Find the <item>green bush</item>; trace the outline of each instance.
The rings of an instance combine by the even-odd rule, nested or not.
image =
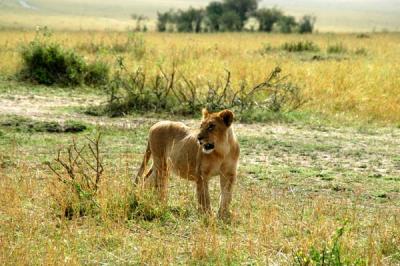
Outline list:
[[[49,44],[36,40],[23,48],[21,55],[24,63],[24,67],[21,74],[24,79],[28,79],[32,81],[47,85],[57,84],[65,86],[74,86],[83,84],[86,68],[86,64],[83,58],[72,51],[63,49],[59,44],[51,43]]]
[[[108,64],[99,60],[87,65],[85,76],[85,82],[87,85],[94,86],[98,86],[107,84],[109,82],[110,68]]]
[[[357,49],[353,52],[357,55],[359,55],[364,56],[368,54],[368,53],[367,49],[363,48],[359,48]]]
[[[338,44],[330,45],[327,47],[327,53],[333,54],[334,53],[338,54],[342,53],[346,53],[347,52],[347,48],[341,43],[336,43]]]
[[[105,87],[109,97],[108,104],[88,108],[85,113],[97,116],[105,114],[112,117],[128,114],[132,112],[165,111],[176,114],[189,115],[199,114],[200,110],[205,107],[210,111],[214,111],[229,108],[238,113],[250,113],[256,110],[263,110],[273,112],[290,112],[298,108],[306,102],[299,87],[287,80],[288,76],[281,76],[281,69],[277,66],[262,82],[251,87],[244,79],[236,86],[231,83],[231,74],[229,70],[225,79],[221,79],[213,83],[195,82],[185,77],[177,78],[174,68],[170,74],[162,70],[160,74],[149,76],[140,69],[133,73],[128,72],[123,63],[124,59],[120,58],[120,68],[114,75],[112,79]],[[209,88],[204,90],[205,86]]]
[[[40,121],[27,118],[19,116],[7,116],[0,119],[0,127],[12,129],[22,132],[36,132],[59,133],[74,133],[81,132],[87,129],[86,125],[79,122],[70,120],[65,122],[63,125],[58,122],[52,121]]]
[[[294,259],[293,265],[306,266],[310,265],[327,266],[333,266],[356,265],[366,265],[366,261],[362,258],[350,259],[344,256],[343,253],[344,249],[341,244],[340,240],[344,233],[346,224],[346,222],[343,226],[336,230],[336,233],[331,241],[330,245],[326,245],[323,249],[318,249],[312,246],[309,251],[306,253],[300,251],[295,254]]]
[[[320,50],[320,48],[314,43],[310,41],[300,41],[296,42],[284,43],[281,47],[281,49],[286,51],[289,52],[316,52]]]
[[[107,64],[97,61],[90,64],[87,64],[83,57],[79,55],[72,50],[64,49],[61,45],[54,43],[49,43],[43,40],[36,39],[28,45],[23,47],[21,53],[23,61],[23,67],[19,76],[24,80],[29,80],[41,84],[50,85],[57,84],[63,86],[74,86],[86,84],[94,86],[104,84],[108,82],[109,74],[109,67]]]

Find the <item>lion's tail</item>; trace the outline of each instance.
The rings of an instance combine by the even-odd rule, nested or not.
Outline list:
[[[137,184],[142,176],[143,176],[144,170],[145,172],[146,167],[151,155],[150,143],[148,141],[147,146],[143,159],[142,163],[136,176],[136,177],[133,178],[134,183]]]

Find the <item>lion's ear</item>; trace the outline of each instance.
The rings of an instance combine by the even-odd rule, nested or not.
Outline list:
[[[228,110],[224,110],[220,112],[219,115],[223,120],[223,121],[228,128],[232,123],[234,118],[234,115],[232,111]]]
[[[205,108],[203,108],[202,111],[202,115],[203,119],[206,119],[209,115],[209,113],[207,109]]]

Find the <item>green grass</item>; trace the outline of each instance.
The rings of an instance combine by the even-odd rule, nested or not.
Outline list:
[[[231,264],[278,262],[285,264],[296,263],[295,259],[302,254],[312,255],[310,250],[323,252],[325,239],[332,239],[335,230],[347,220],[347,228],[340,239],[340,256],[344,261],[387,262],[398,263],[398,220],[394,219],[400,195],[394,188],[399,186],[398,172],[393,166],[397,161],[395,143],[397,138],[388,139],[387,131],[377,135],[358,133],[354,128],[315,130],[309,127],[284,124],[247,125],[237,128],[242,151],[238,180],[233,203],[234,217],[231,224],[224,224],[212,218],[201,217],[197,212],[194,192],[190,184],[175,177],[171,179],[169,204],[165,207],[159,205],[145,194],[133,201],[130,197],[130,178],[137,168],[144,150],[151,120],[128,129],[112,126],[90,127],[88,131],[77,135],[18,131],[13,128],[1,126],[0,151],[0,171],[4,176],[0,189],[11,205],[3,205],[0,223],[6,245],[2,247],[0,259],[9,262],[16,262],[15,254],[24,254],[24,258],[31,262],[54,264],[58,259],[66,260],[73,264],[98,263],[138,263]],[[78,143],[85,143],[84,136],[93,137],[98,132],[102,133],[102,152],[104,156],[105,174],[99,194],[100,213],[70,220],[60,217],[59,209],[54,205],[55,199],[49,189],[54,189],[55,178],[43,163],[55,157],[57,149],[68,145],[75,136]],[[217,181],[211,183],[212,207],[217,208],[219,190]],[[370,178],[376,165],[387,170],[380,178]],[[362,147],[353,146],[354,141],[365,143],[358,158],[343,151],[358,152]],[[358,168],[360,160],[369,161],[367,168]],[[370,246],[371,237],[380,245]],[[19,226],[17,238],[12,229]],[[36,172],[28,171],[35,166]],[[33,208],[35,213],[28,212]]]
[[[187,117],[153,113],[136,113],[122,118],[94,117],[85,115],[82,110],[106,101],[107,97],[103,91],[87,88],[70,88],[46,87],[16,82],[12,79],[0,77],[0,232],[0,264],[112,264],[163,264],[218,265],[265,264],[293,265],[301,261],[318,263],[328,253],[334,263],[339,256],[341,261],[371,265],[400,263],[400,158],[398,153],[400,130],[396,125],[365,122],[343,112],[332,116],[314,110],[277,113],[263,111],[244,113],[233,123],[241,146],[239,173],[232,204],[233,215],[231,223],[224,223],[215,218],[202,216],[197,211],[196,196],[193,184],[173,176],[170,180],[168,206],[161,205],[151,192],[132,189],[131,177],[138,170],[146,145],[148,130],[157,121],[165,119],[183,121],[195,130],[199,125],[199,116]],[[65,211],[71,196],[45,163],[54,161],[60,149],[64,150],[75,141],[79,145],[85,145],[101,131],[101,151],[105,170],[95,199],[98,206],[80,215],[66,215]],[[64,132],[50,133],[47,129],[49,124],[63,127],[70,119],[88,127],[85,131],[73,134]],[[219,194],[219,183],[217,178],[211,182],[210,191],[214,213],[218,206]]]

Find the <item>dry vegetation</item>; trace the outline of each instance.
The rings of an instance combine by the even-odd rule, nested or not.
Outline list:
[[[232,84],[245,80],[250,84],[259,84],[277,65],[290,75],[292,80],[303,88],[302,94],[308,102],[300,108],[299,113],[321,113],[341,121],[350,121],[347,127],[337,123],[328,125],[325,120],[309,121],[300,120],[289,124],[235,124],[242,151],[239,175],[232,208],[234,213],[231,223],[225,224],[212,217],[201,217],[196,210],[195,192],[190,183],[172,178],[170,185],[170,198],[168,206],[161,206],[150,193],[133,189],[129,180],[139,165],[145,146],[148,129],[156,119],[90,117],[78,112],[79,108],[106,100],[106,94],[95,89],[46,87],[17,82],[2,77],[0,82],[0,264],[12,265],[21,264],[118,264],[267,265],[400,265],[400,131],[396,126],[400,119],[400,50],[398,34],[372,34],[367,38],[354,35],[323,35],[212,34],[202,35],[149,33],[132,37],[127,45],[128,34],[111,32],[56,32],[50,38],[86,56],[89,60],[100,58],[116,68],[117,57],[123,55],[128,68],[134,71],[139,67],[150,74],[171,70],[174,65],[178,74],[202,85],[226,75],[226,68],[232,73]],[[20,68],[19,46],[34,39],[35,32],[2,31],[0,35],[0,76],[13,76]],[[306,52],[284,52],[283,43],[310,40],[320,47],[320,51]],[[48,125],[64,124],[74,118],[74,126],[84,125],[84,133],[51,132]],[[68,163],[68,147],[71,151],[74,176],[53,159]],[[216,179],[211,186],[213,209],[217,208],[219,186]],[[102,134],[98,155],[92,141],[100,130]],[[96,170],[96,162],[101,162],[102,171],[94,191],[92,182],[100,172]],[[7,115],[34,116],[34,121]],[[197,128],[198,120],[185,120],[190,125]],[[371,120],[386,127],[369,126]],[[92,185],[83,186],[83,181]]]
[[[307,36],[291,35],[241,34],[212,34],[208,35],[172,34],[160,34],[152,33],[130,37],[134,41],[128,42],[128,34],[107,32],[71,32],[57,33],[50,38],[64,45],[71,48],[91,59],[100,58],[115,66],[117,56],[123,56],[128,67],[133,71],[139,67],[151,74],[158,73],[161,67],[164,71],[170,71],[175,64],[178,73],[196,82],[204,84],[208,81],[215,81],[226,75],[226,69],[231,71],[233,83],[244,80],[251,84],[259,84],[277,66],[281,67],[285,73],[289,73],[292,80],[304,88],[303,92],[309,103],[302,109],[338,116],[348,117],[350,116],[367,121],[376,120],[387,122],[396,122],[400,120],[400,103],[399,92],[400,76],[398,72],[400,59],[399,34],[373,34],[368,38],[358,38],[354,35],[337,35],[327,34]],[[0,66],[0,73],[15,74],[20,67],[19,46],[32,40],[36,36],[34,32],[24,32],[3,31],[0,35],[0,55],[2,59]],[[290,53],[276,49],[286,42],[298,41],[303,39],[312,41],[320,47],[320,52]],[[343,47],[343,53],[326,55],[330,47],[337,45]]]

